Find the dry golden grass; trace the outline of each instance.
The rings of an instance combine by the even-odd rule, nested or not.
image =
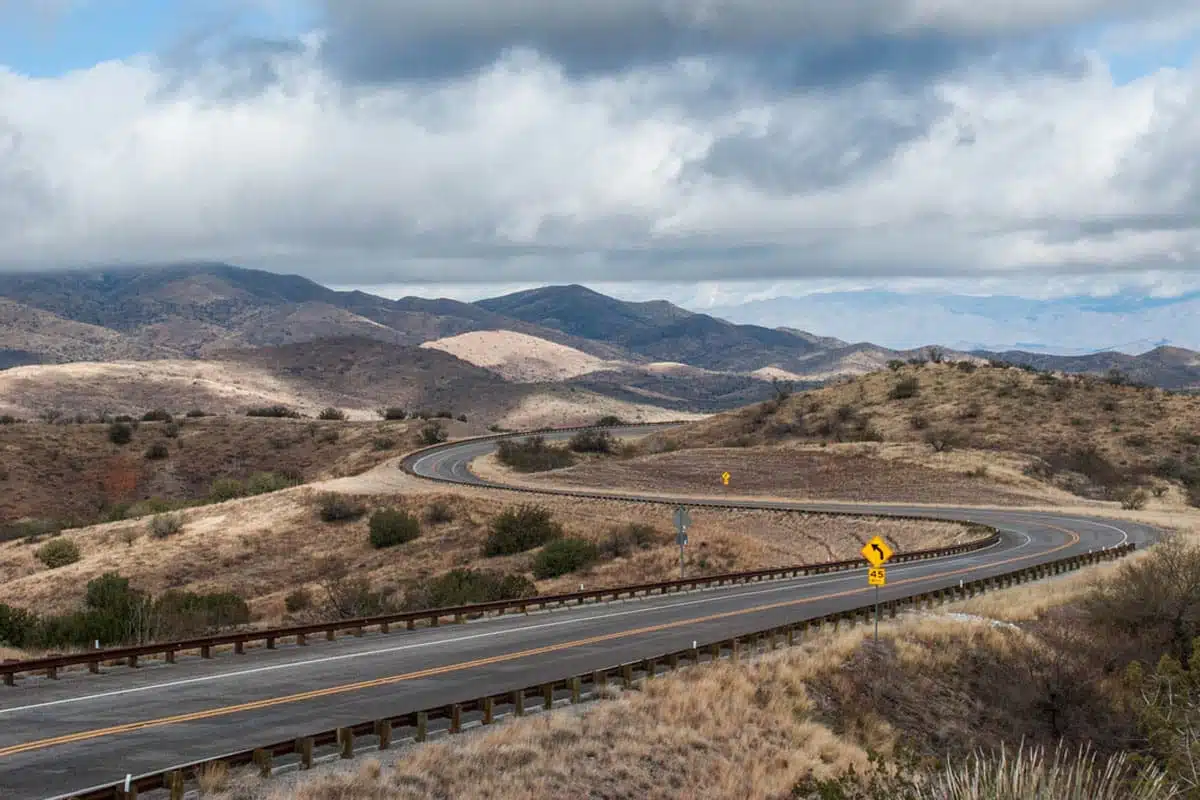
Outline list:
[[[579,709],[506,721],[500,725],[350,766],[319,768],[315,773],[242,787],[243,797],[306,800],[373,800],[385,798],[487,798],[513,800],[556,797],[641,798],[786,798],[799,780],[807,776],[822,778],[868,769],[867,749],[889,755],[906,733],[887,719],[887,703],[860,702],[861,707],[884,709],[883,713],[863,712],[849,726],[826,718],[830,704],[850,703],[862,689],[858,681],[843,679],[864,653],[866,630],[819,634],[791,650],[686,670],[648,682],[636,691],[610,693],[615,698]],[[895,671],[888,682],[937,682],[942,669],[954,670],[956,655],[973,649],[999,653],[1020,646],[1023,636],[975,622],[944,619],[910,618],[882,626],[881,637],[887,665]],[[946,719],[946,726],[966,725],[966,720]]]
[[[559,381],[601,370],[626,366],[620,362],[612,363],[570,347],[526,334],[509,331],[494,330],[470,332],[423,343],[420,347],[441,350],[470,363],[490,370],[512,382],[527,382]]]
[[[282,619],[284,595],[298,586],[318,587],[323,559],[335,555],[377,587],[400,592],[410,582],[462,566],[528,574],[534,553],[484,559],[480,553],[491,519],[504,508],[528,500],[480,489],[442,490],[406,475],[391,462],[358,476],[182,511],[183,531],[162,541],[147,536],[148,519],[111,523],[65,532],[82,549],[81,561],[51,571],[34,558],[35,547],[20,541],[0,545],[0,602],[47,611],[69,610],[80,601],[87,581],[107,571],[119,571],[140,588],[156,593],[174,588],[196,591],[233,591],[247,598],[262,622]],[[961,541],[974,535],[957,524],[791,514],[768,511],[725,511],[694,509],[687,567],[690,575],[851,558],[866,540],[879,533],[900,550],[920,549]],[[538,585],[543,592],[673,578],[678,569],[678,554],[671,537],[670,509],[636,504],[533,497],[533,501],[548,507],[570,535],[601,541],[616,525],[642,523],[659,530],[658,546]],[[434,501],[450,506],[455,520],[439,525],[424,524],[421,538],[399,547],[376,550],[368,544],[367,519],[331,525],[317,519],[315,497],[325,491],[356,493],[372,508],[395,504],[422,516]]]

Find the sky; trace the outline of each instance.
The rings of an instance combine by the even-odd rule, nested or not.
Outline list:
[[[877,291],[930,295],[1181,297],[1200,288],[1200,9],[1194,0],[630,0],[572,4],[556,0],[0,0],[0,271],[212,260],[300,274],[339,287],[370,287],[387,294],[435,294],[471,298],[543,283],[581,282],[635,300],[659,295],[694,308],[727,308],[774,298]]]

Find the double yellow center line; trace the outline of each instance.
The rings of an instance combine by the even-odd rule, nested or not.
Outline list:
[[[42,749],[171,725],[208,719],[360,691],[582,647],[620,639],[773,610],[866,593],[870,588],[859,588],[816,596],[767,604],[579,639],[531,649],[451,664],[370,680],[346,684],[240,704],[101,728],[32,741],[0,749],[0,758]],[[1001,560],[987,565],[992,567],[1045,556],[1069,548],[1080,541],[1079,534],[1041,522],[1045,526],[1068,534],[1069,542],[1040,553]],[[974,571],[976,566],[894,581],[889,586],[899,586],[949,577]]]

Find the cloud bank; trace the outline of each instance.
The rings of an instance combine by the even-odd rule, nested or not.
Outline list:
[[[1128,50],[1200,30],[1189,3],[1166,0],[1015,0],[1009,3],[894,0],[625,0],[572,4],[539,0],[439,0],[330,2],[316,31],[298,40],[237,39],[132,58],[42,80],[0,70],[0,270],[213,259],[301,273],[334,284],[842,279],[983,279],[1038,282],[1056,278],[1197,272],[1200,255],[1200,65],[1159,69],[1129,82],[1113,78],[1107,59],[1112,40]]]

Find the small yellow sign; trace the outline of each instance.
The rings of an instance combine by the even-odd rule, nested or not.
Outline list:
[[[860,551],[864,558],[874,567],[880,567],[892,557],[894,553],[884,540],[879,536],[874,536]]]
[[[869,585],[876,586],[882,586],[886,585],[886,572],[884,568],[880,567],[870,568],[868,576]]]
[[[724,485],[729,485],[730,480],[731,476],[730,472],[726,471],[721,474],[722,481]]]

